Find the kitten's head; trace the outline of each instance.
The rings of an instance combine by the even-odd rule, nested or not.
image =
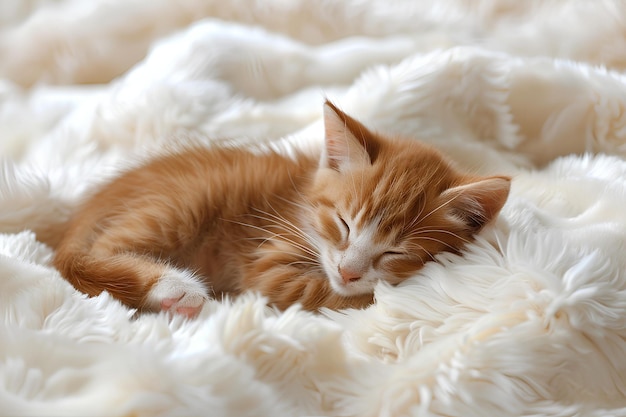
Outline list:
[[[314,235],[320,252],[320,262],[333,288],[337,293],[348,296],[373,292],[376,283],[381,280],[396,284],[411,276],[436,254],[444,251],[457,252],[480,230],[496,216],[506,201],[510,186],[510,178],[501,176],[484,178],[464,175],[456,171],[438,151],[415,140],[389,138],[373,133],[359,122],[339,110],[331,102],[326,102],[324,109],[325,129],[325,146],[309,197],[314,211],[311,221]]]

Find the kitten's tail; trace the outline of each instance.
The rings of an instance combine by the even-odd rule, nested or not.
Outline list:
[[[100,256],[90,253],[79,243],[73,243],[63,239],[57,248],[53,263],[65,279],[69,282],[78,290],[91,296],[95,296],[106,290],[113,296],[132,308],[143,308],[146,297],[150,289],[160,276],[162,265],[157,264],[153,261],[131,254],[121,254]]]

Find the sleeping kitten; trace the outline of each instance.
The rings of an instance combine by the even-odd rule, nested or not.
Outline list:
[[[105,290],[131,307],[148,310],[163,310],[195,317],[208,297],[254,290],[267,296],[270,303],[281,309],[300,302],[305,309],[363,307],[373,302],[373,291],[378,280],[396,284],[413,275],[438,253],[445,251],[458,253],[474,234],[495,217],[509,196],[510,178],[499,176],[482,178],[458,173],[443,156],[430,147],[414,140],[390,138],[372,132],[327,101],[324,108],[325,144],[320,159],[301,154],[291,158],[269,151],[261,153],[243,149],[197,148],[159,157],[120,176],[89,199],[75,215],[56,251],[54,264],[77,289],[93,296]]]

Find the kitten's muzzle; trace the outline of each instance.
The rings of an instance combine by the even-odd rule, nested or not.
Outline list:
[[[349,269],[340,267],[339,265],[338,270],[340,275],[343,281],[344,285],[346,285],[350,283],[359,281],[361,279],[361,275],[359,272],[353,271]]]

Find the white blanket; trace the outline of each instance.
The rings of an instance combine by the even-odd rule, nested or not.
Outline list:
[[[13,416],[522,416],[626,416],[626,79],[626,4],[620,1],[534,0],[379,0],[264,0],[2,0],[0,12],[0,415]],[[242,144],[278,140],[314,149],[322,140],[321,114],[324,96],[375,129],[431,142],[449,154],[461,167],[477,172],[514,175],[511,195],[498,220],[461,257],[446,255],[398,287],[377,286],[376,304],[366,310],[309,314],[294,306],[283,314],[266,307],[262,298],[251,293],[232,301],[210,301],[196,320],[169,319],[164,315],[133,316],[133,312],[105,294],[91,299],[74,290],[51,265],[52,245],[80,199],[116,172],[160,150],[191,142],[235,141]]]

